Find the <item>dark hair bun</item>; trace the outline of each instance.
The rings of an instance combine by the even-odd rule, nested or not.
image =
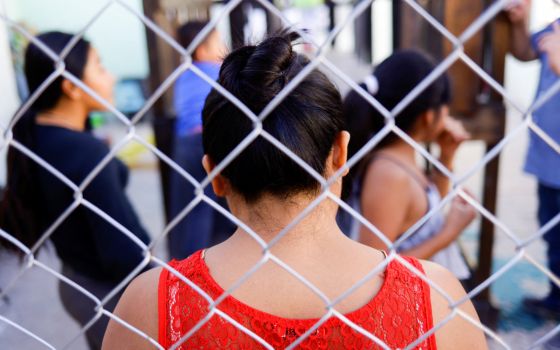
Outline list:
[[[263,128],[307,163],[320,174],[324,173],[326,161],[337,133],[343,129],[341,97],[335,86],[319,70],[313,70],[299,84],[263,121]],[[261,44],[242,47],[234,51],[224,60],[218,82],[256,114],[260,113],[281,90],[309,63],[308,59],[293,50],[293,44],[300,36],[294,32],[284,31],[265,40]],[[223,170],[223,175],[228,178],[234,188],[249,201],[257,199],[263,193],[286,196],[303,191],[312,191],[318,188],[317,181],[289,157],[262,137],[258,137],[232,162]],[[251,120],[230,101],[214,89],[208,97],[203,112],[203,140],[205,152],[218,164],[252,131],[254,126]]]
[[[223,65],[222,84],[228,90],[235,93],[237,97],[242,98],[255,113],[259,113],[282,89],[300,70],[308,61],[293,51],[293,42],[300,38],[295,31],[270,37],[257,46],[247,46],[241,48],[226,58]],[[256,95],[255,87],[259,89]]]

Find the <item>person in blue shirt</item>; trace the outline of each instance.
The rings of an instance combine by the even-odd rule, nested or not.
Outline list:
[[[173,100],[175,112],[177,117],[176,128],[176,135],[180,137],[184,137],[194,133],[200,133],[202,128],[202,120],[201,113],[207,96],[211,90],[211,86],[205,81],[190,69],[182,74],[175,83]],[[196,67],[214,81],[218,78],[222,57],[225,53],[226,49],[217,30],[212,30],[207,37],[194,51],[192,55],[193,63]],[[180,43],[183,47],[187,48],[196,37],[199,32],[206,26],[207,22],[201,21],[191,21],[181,26],[178,30],[178,35]]]
[[[529,143],[524,170],[538,179],[538,198],[539,202],[538,217],[541,227],[547,224],[560,213],[560,155],[559,151],[560,137],[560,94],[556,94],[533,112],[533,122],[547,134],[550,139],[546,141],[534,131],[530,131]],[[531,0],[520,0],[508,9],[508,13],[512,26],[512,54],[521,61],[527,61],[538,59],[542,62],[536,100],[545,94],[553,85],[558,82],[560,63],[558,56],[560,52],[560,25],[558,19],[539,32],[531,35],[528,28]],[[550,293],[543,299],[525,299],[524,304],[530,310],[545,316],[560,318],[560,288],[551,281]],[[560,223],[549,229],[543,237],[548,245],[547,253],[548,261],[548,267],[553,274],[560,277]]]
[[[175,134],[175,140],[172,157],[175,162],[198,181],[202,181],[206,176],[201,161],[203,156],[202,139],[202,119],[201,114],[207,96],[211,90],[211,85],[189,68],[177,80],[174,87],[174,107],[176,115]],[[220,242],[234,231],[233,225],[206,203],[201,202],[170,231],[168,239],[168,246],[170,258],[181,259],[185,258],[198,250]],[[226,49],[217,30],[212,30],[196,48],[192,54],[193,65],[211,79],[216,80],[219,73],[222,57],[226,54]],[[183,211],[195,197],[195,187],[178,172],[173,171],[170,177],[170,221]],[[203,21],[190,21],[180,27],[177,34],[180,44],[186,48],[196,39],[198,35],[208,23]],[[224,206],[225,203],[218,201],[209,186],[205,191],[206,195]]]

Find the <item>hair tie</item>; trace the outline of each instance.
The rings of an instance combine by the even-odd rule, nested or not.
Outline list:
[[[379,84],[377,79],[374,75],[370,75],[365,78],[363,82],[366,86],[367,91],[373,96],[376,95],[379,90]]]

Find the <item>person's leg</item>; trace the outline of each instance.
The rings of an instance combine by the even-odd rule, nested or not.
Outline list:
[[[193,190],[191,185],[176,170],[171,169],[169,177],[169,211],[170,215],[168,224],[174,221],[183,209],[193,198]],[[169,255],[169,259],[179,259],[183,257],[183,253],[180,248],[184,246],[181,225],[176,225],[168,234],[167,239]],[[187,148],[186,142],[184,137],[177,137],[174,144],[173,150],[172,159],[180,168],[185,169],[186,166]],[[179,224],[182,223],[183,219]]]
[[[541,227],[545,225],[551,220],[555,218],[560,212],[560,189],[548,187],[541,184],[539,186],[539,222]],[[560,223],[558,223],[547,232],[543,238],[547,243],[547,250],[548,266],[551,272],[560,278]],[[558,305],[560,310],[560,288],[555,284],[551,282],[551,289],[548,297],[549,301]]]
[[[538,216],[540,227],[542,227],[550,222],[560,211],[560,189],[552,188],[542,184],[538,184],[538,197],[539,203],[538,212]],[[551,289],[547,297],[543,299],[528,298],[523,300],[525,307],[531,312],[545,317],[560,318],[560,290],[554,283],[550,282]],[[547,244],[548,269],[557,276],[560,276],[560,223],[548,229],[543,238]]]
[[[213,210],[208,204],[200,202],[183,218],[176,225],[170,232],[168,238],[168,246],[171,259],[183,259],[200,249],[206,248],[210,246],[210,241],[212,225],[211,219]],[[182,138],[178,138],[175,146],[174,161],[198,181],[200,182],[207,176],[202,164],[203,151],[202,146],[202,138],[201,134],[195,134]],[[170,178],[170,211],[172,220],[186,208],[195,198],[195,187],[186,179],[176,171],[172,171]],[[205,191],[207,193],[211,190],[211,186],[208,186]]]
[[[88,297],[76,289],[60,280],[58,289],[62,304],[65,309],[74,320],[79,323],[81,327],[85,327],[96,315],[95,307],[96,303]],[[111,292],[116,285],[92,279],[73,271],[69,266],[63,266],[62,273],[67,277],[81,286],[100,299],[104,298],[107,294]],[[90,349],[95,350],[101,349],[102,342],[109,320],[108,316],[102,315],[94,324],[89,327],[85,333],[86,340]],[[120,297],[121,292],[108,302],[104,307],[107,311],[113,311]]]

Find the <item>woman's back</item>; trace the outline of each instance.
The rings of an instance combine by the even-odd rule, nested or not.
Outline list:
[[[252,307],[232,296],[226,297],[216,308],[221,311],[276,349],[284,349],[310,331],[309,336],[301,342],[301,347],[313,349],[324,348],[334,349],[363,348],[380,348],[376,341],[383,343],[390,348],[403,348],[414,342],[432,328],[430,290],[428,285],[398,261],[392,260],[386,267],[380,289],[362,306],[343,315],[344,321],[334,315],[314,329],[321,318],[287,318],[274,315]],[[207,315],[209,303],[206,299],[167,270],[162,270],[159,286],[159,341],[166,349],[179,341]],[[226,348],[230,349],[258,347],[256,340],[236,326],[219,316],[214,316],[191,337],[183,343],[181,348]],[[204,251],[200,251],[182,262],[173,262],[171,266],[202,289],[214,301],[224,293],[222,286],[213,278],[209,269],[204,260]],[[422,349],[435,349],[435,338],[430,335],[415,348]],[[418,260],[411,258],[404,258],[413,266],[422,272],[422,267]],[[360,328],[372,334],[369,338],[355,331]],[[274,303],[275,295],[268,295],[267,301]],[[288,306],[284,311],[295,310]],[[321,315],[326,313],[324,307]],[[260,295],[267,295],[261,291]]]
[[[344,267],[353,278],[345,278],[344,274],[324,267],[331,260],[327,254],[323,260],[313,259],[320,273],[310,276],[288,259],[301,254],[293,254],[282,259],[313,284],[332,301],[341,296],[324,287],[345,279],[344,283],[339,283],[338,289],[346,291],[355,285],[347,280],[372,278],[333,307],[336,312],[323,319],[327,312],[326,305],[318,303],[319,298],[311,291],[302,294],[303,283],[295,278],[288,284],[282,274],[271,274],[269,270],[244,280],[239,289],[227,282],[232,276],[239,277],[239,271],[247,272],[245,264],[217,254],[212,258],[212,252],[217,246],[204,252],[200,251],[183,261],[170,263],[170,268],[159,268],[148,272],[135,279],[127,289],[114,312],[119,318],[152,339],[151,343],[115,323],[110,326],[105,337],[103,349],[152,349],[155,342],[166,349],[181,344],[180,349],[196,348],[219,349],[249,349],[262,348],[257,338],[275,349],[286,348],[313,327],[307,338],[297,348],[321,349],[404,348],[420,339],[414,348],[425,349],[486,349],[483,332],[458,315],[447,319],[451,313],[447,299],[427,284],[416,272],[422,273],[449,296],[453,302],[466,296],[463,288],[450,272],[435,264],[410,258],[390,256],[386,260],[373,249],[361,245],[351,257],[344,253],[333,260],[345,260]],[[476,321],[476,312],[468,300],[457,307],[464,314]],[[257,255],[261,253],[258,249],[237,249],[235,256]],[[219,300],[224,291],[232,287],[234,292],[222,300],[214,309],[209,308],[210,302]],[[357,308],[344,307],[343,302],[349,300],[352,305],[361,302]],[[284,280],[276,290],[269,289],[277,280]],[[446,325],[435,332],[429,332],[442,321]],[[363,259],[368,256],[367,250],[372,254],[367,258],[371,265],[363,266]],[[244,287],[245,292],[237,293]],[[220,276],[228,276],[224,281]],[[314,306],[306,306],[305,301]]]

